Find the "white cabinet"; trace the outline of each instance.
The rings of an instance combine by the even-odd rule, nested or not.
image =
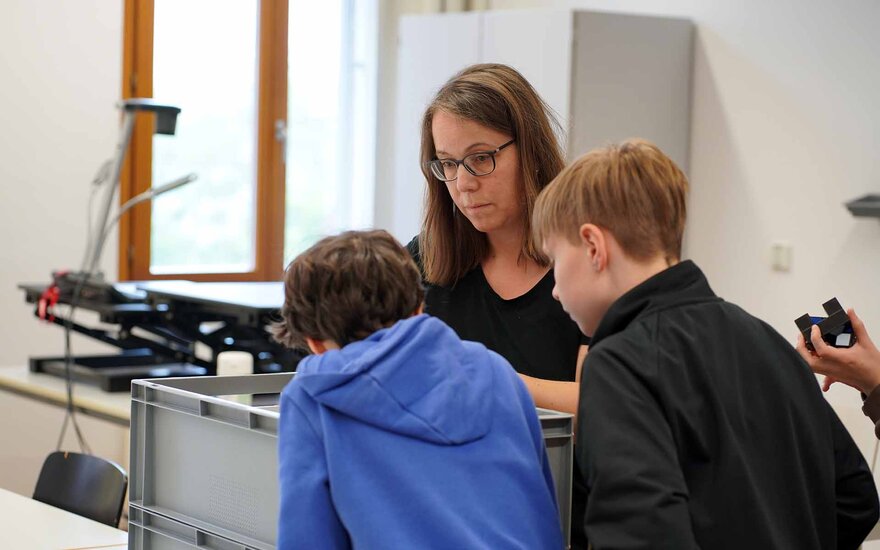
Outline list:
[[[594,147],[629,137],[643,137],[656,143],[687,171],[689,148],[692,42],[693,26],[689,20],[571,10],[518,10],[411,16],[401,17],[399,32],[394,148],[394,171],[390,231],[403,243],[419,232],[425,184],[419,165],[420,128],[423,111],[437,90],[455,73],[473,63],[494,62],[511,65],[526,77],[556,113],[565,133],[563,140],[569,161]]]

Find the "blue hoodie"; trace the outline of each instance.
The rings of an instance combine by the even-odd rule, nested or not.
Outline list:
[[[521,380],[502,357],[477,343],[463,341],[441,320],[420,314],[338,350],[305,358],[282,394],[279,433],[280,507],[278,548],[363,548],[367,549],[484,548],[561,549],[563,545],[553,483],[535,407]]]

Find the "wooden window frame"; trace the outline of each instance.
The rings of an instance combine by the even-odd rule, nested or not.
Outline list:
[[[287,56],[288,0],[259,0],[259,66],[255,232],[255,269],[245,273],[178,273],[157,275],[150,272],[151,205],[148,201],[132,209],[119,221],[119,280],[184,279],[195,281],[265,281],[278,280],[283,272],[285,182],[284,141],[276,138],[276,120],[287,120]],[[122,87],[122,98],[153,97],[153,46],[154,0],[125,0]],[[152,154],[153,116],[139,113],[121,175],[120,204],[146,190],[152,180]]]

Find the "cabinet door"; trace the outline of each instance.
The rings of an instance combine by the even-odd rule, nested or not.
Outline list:
[[[484,12],[482,20],[481,45],[482,54],[481,62],[503,63],[517,68],[555,112],[563,131],[562,142],[564,146],[569,122],[572,51],[573,13],[569,10],[515,10],[511,11]]]
[[[425,108],[436,92],[451,76],[466,66],[479,62],[479,16],[475,14],[448,14],[440,16],[420,16],[402,17],[399,28],[397,85],[394,158],[395,172],[392,196],[385,199],[393,202],[393,221],[389,229],[396,238],[405,243],[419,232],[426,184],[419,165],[420,131]]]
[[[641,137],[653,141],[686,171],[689,158],[690,94],[693,24],[688,20],[682,19],[589,12],[576,12],[574,24],[575,34],[572,83],[573,88],[571,117],[573,130],[569,143],[569,160],[573,159],[593,148],[631,137]]]

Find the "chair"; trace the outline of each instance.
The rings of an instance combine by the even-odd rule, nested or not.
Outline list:
[[[114,527],[118,526],[128,483],[127,473],[118,464],[100,457],[70,452],[53,452],[46,459],[41,470],[33,496],[33,499]]]

